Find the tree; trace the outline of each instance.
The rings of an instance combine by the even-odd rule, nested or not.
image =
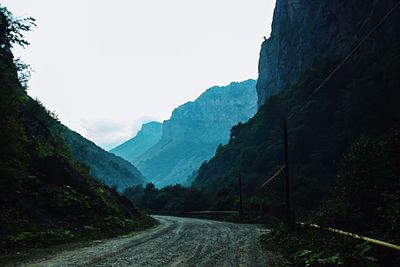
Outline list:
[[[22,32],[30,31],[35,24],[35,19],[30,17],[26,18],[22,18],[22,19],[14,17],[12,13],[8,11],[6,7],[0,6],[0,48],[8,50],[15,44],[19,45],[23,47],[30,45],[28,41],[24,39]]]

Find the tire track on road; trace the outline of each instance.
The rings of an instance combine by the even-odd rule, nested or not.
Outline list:
[[[154,216],[161,224],[153,229],[126,236],[107,240],[81,248],[66,251],[27,263],[23,266],[55,266],[59,267],[76,266],[142,266],[251,266],[267,266],[267,255],[272,255],[262,249],[259,243],[261,232],[259,227],[255,225],[241,224],[197,219],[162,216]]]

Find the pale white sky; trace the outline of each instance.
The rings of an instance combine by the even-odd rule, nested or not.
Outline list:
[[[215,85],[226,85],[233,81],[239,81],[257,77],[258,59],[260,47],[264,36],[269,36],[275,0],[112,0],[1,0],[1,3],[17,16],[33,16],[37,21],[38,27],[32,32],[26,35],[31,44],[26,50],[16,49],[14,53],[32,66],[35,71],[30,82],[29,95],[39,99],[49,109],[56,112],[61,122],[104,148],[109,149],[134,135],[144,121],[168,119],[173,109],[186,102],[195,99],[206,89]]]

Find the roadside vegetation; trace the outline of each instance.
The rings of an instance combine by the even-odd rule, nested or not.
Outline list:
[[[293,204],[297,220],[316,223],[326,227],[331,227],[400,245],[400,181],[399,154],[400,110],[399,105],[400,89],[400,39],[394,35],[396,26],[386,28],[382,26],[324,86],[312,99],[306,100],[340,62],[341,58],[317,58],[313,66],[302,74],[299,80],[277,95],[270,97],[253,118],[246,123],[240,123],[232,128],[229,143],[218,148],[214,157],[201,165],[191,188],[182,190],[194,190],[199,197],[193,197],[193,207],[211,210],[238,210],[239,202],[238,169],[242,175],[243,202],[245,210],[259,210],[261,201],[266,212],[272,210],[273,221],[278,221],[283,217],[285,209],[284,180],[279,178],[271,184],[271,193],[264,193],[265,199],[260,198],[258,187],[269,177],[279,170],[283,162],[282,119],[296,113],[288,122],[290,172],[293,182]],[[267,247],[277,249],[299,266],[396,266],[400,260],[397,252],[363,243],[313,229],[297,228],[290,230],[278,226],[262,240]],[[154,194],[158,207],[169,209],[161,196],[169,190],[160,189]],[[170,204],[174,208],[187,208]],[[179,194],[171,194],[178,199]],[[391,25],[397,25],[394,19]]]
[[[12,55],[11,48],[16,45],[29,45],[23,38],[23,33],[36,25],[32,18],[23,19],[15,18],[4,6],[0,7],[0,150],[0,252],[4,253],[15,248],[40,246],[80,239],[97,238],[121,234],[148,227],[156,223],[153,219],[138,212],[130,201],[102,183],[94,179],[89,173],[89,168],[72,157],[69,148],[65,145],[60,136],[51,131],[52,127],[60,124],[55,115],[44,107],[41,103],[30,98],[27,94],[27,81],[30,75],[30,67]]]
[[[289,133],[291,140],[291,169],[294,182],[294,206],[299,220],[342,230],[399,245],[400,241],[400,183],[399,179],[400,175],[400,111],[396,103],[400,97],[398,89],[400,82],[398,74],[400,68],[399,45],[399,38],[392,40],[391,45],[377,46],[373,49],[363,50],[337,74],[289,125],[293,129]],[[347,237],[317,229],[298,227],[292,229],[277,227],[262,239],[266,247],[273,248],[282,253],[297,266],[396,266],[400,260],[399,251],[381,247]],[[309,86],[327,75],[325,63],[304,74],[300,81],[280,95],[295,95],[301,93]],[[291,105],[297,100],[289,98]],[[278,195],[275,201],[284,198]]]

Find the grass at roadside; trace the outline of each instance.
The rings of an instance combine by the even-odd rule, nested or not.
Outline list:
[[[276,227],[270,232],[262,236],[261,241],[265,249],[279,252],[295,266],[340,266],[363,267],[394,266],[400,261],[400,256],[398,252],[374,246],[364,242],[333,233],[328,233],[315,229],[304,227],[299,227],[289,230],[283,227]]]
[[[22,251],[37,248],[44,248],[62,244],[84,241],[96,240],[124,235],[136,231],[144,230],[153,227],[159,223],[153,218],[142,213],[139,217],[132,219],[123,219],[115,217],[107,217],[102,221],[95,225],[87,225],[77,228],[60,227],[37,231],[28,231],[8,236],[1,241],[0,246],[0,256],[6,258]]]

